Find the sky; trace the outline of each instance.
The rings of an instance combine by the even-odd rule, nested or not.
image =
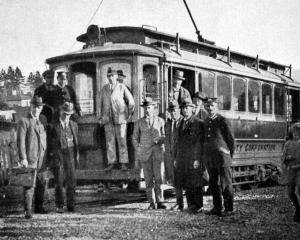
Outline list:
[[[196,40],[195,30],[182,0],[25,0],[0,0],[0,69],[6,69],[10,64],[14,67],[18,66],[26,77],[32,71],[42,71],[46,70],[45,59],[72,51],[82,49],[82,43],[76,43],[76,37],[85,32],[89,24],[93,24],[103,27],[122,26],[136,26],[149,25],[157,27],[158,31],[174,34],[178,32],[180,36],[191,39]],[[225,48],[229,46],[231,50],[254,56],[258,54],[260,58],[286,65],[292,64],[293,70],[300,70],[300,0],[186,0],[189,6],[199,30],[204,38],[214,41],[216,45]],[[90,23],[90,19],[101,2],[100,8]]]

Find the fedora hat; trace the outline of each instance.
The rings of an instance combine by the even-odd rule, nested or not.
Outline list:
[[[184,76],[184,72],[179,70],[176,70],[173,76],[173,79],[177,79],[183,81],[185,80]]]
[[[193,104],[191,99],[189,98],[185,98],[181,103],[181,107],[180,105],[181,108],[188,107],[188,106],[195,107],[195,105]]]
[[[124,78],[127,76],[125,75],[124,75],[122,70],[117,70],[118,79],[119,78]]]
[[[144,102],[140,105],[143,107],[153,105],[155,105],[155,103],[151,97],[147,97],[142,101]]]
[[[70,115],[74,113],[74,107],[73,103],[66,101],[61,107],[61,109],[65,114]]]
[[[107,74],[107,76],[116,75],[117,75],[117,71],[112,69],[111,67],[108,67]]]
[[[37,95],[32,98],[30,103],[32,104],[30,105],[39,106],[44,106],[45,104],[43,102],[42,97],[41,97]]]
[[[197,98],[204,101],[208,98],[205,93],[204,93],[200,91],[198,92],[197,92],[191,97],[196,98]]]
[[[171,101],[170,101],[168,105],[168,109],[166,110],[170,110],[179,109],[179,105],[177,101],[175,100]]]

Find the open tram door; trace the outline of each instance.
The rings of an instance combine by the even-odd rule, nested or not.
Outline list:
[[[289,128],[292,124],[300,121],[300,109],[299,111],[300,105],[300,89],[294,88],[288,88],[287,91],[287,127]]]

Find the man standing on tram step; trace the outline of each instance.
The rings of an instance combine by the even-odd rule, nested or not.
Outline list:
[[[32,199],[35,194],[35,213],[39,213],[43,214],[48,212],[44,209],[43,205],[45,186],[46,181],[45,180],[42,173],[45,168],[44,158],[44,154],[46,150],[46,134],[45,127],[47,123],[46,117],[40,114],[44,105],[41,97],[35,96],[31,99],[30,112],[27,117],[21,119],[18,124],[17,137],[17,144],[19,153],[19,157],[21,166],[27,168],[27,167],[36,169],[35,174],[35,178],[33,187],[24,187],[24,200],[25,218],[28,219],[32,218]]]
[[[74,89],[71,85],[67,85],[68,83],[68,77],[67,72],[61,71],[62,72],[57,72],[57,89],[56,87],[57,93],[56,102],[55,104],[57,109],[65,103],[63,102],[69,102],[73,103],[75,111],[75,113],[79,116],[81,116],[81,110],[76,93]]]
[[[143,170],[146,187],[146,191],[147,199],[150,203],[148,209],[151,210],[156,208],[154,201],[154,197],[157,204],[157,209],[165,209],[166,207],[161,201],[162,197],[161,186],[162,182],[161,169],[161,165],[163,160],[164,148],[165,133],[164,128],[164,124],[165,124],[163,119],[155,115],[155,104],[151,98],[147,97],[143,102],[142,107],[144,108],[144,112],[145,116],[139,119],[135,124],[132,139],[133,145],[135,149],[136,155],[136,161],[139,161]],[[153,186],[154,188],[154,196],[153,196]]]
[[[193,95],[192,100],[195,105],[195,107],[193,111],[193,114],[200,119],[204,120],[208,117],[208,113],[207,112],[204,108],[204,102],[207,98],[207,96],[202,92],[197,92]]]
[[[205,137],[204,150],[205,160],[209,174],[209,187],[212,193],[213,199],[213,209],[206,213],[209,215],[227,216],[233,214],[233,197],[232,176],[231,167],[234,150],[234,138],[230,124],[227,119],[218,113],[218,105],[217,98],[208,98],[205,102],[205,108],[210,116],[205,121]],[[225,212],[222,211],[222,196],[223,196]]]
[[[55,195],[57,210],[56,210],[59,214],[64,212],[63,206],[64,206],[63,188],[64,180],[66,184],[67,210],[74,213],[75,209],[75,201],[76,175],[76,168],[79,167],[79,159],[78,136],[78,127],[76,122],[70,120],[70,116],[74,113],[73,103],[65,102],[60,108],[60,117],[53,125],[50,131],[50,135],[51,141],[49,148],[50,148],[50,158],[51,156],[50,167],[54,175],[55,189]]]
[[[134,105],[135,107],[133,96],[124,84],[120,84],[117,80],[117,71],[116,71],[108,67],[107,76],[109,83],[104,85],[100,92],[100,109],[99,113],[101,117],[100,118],[100,125],[104,125],[105,134],[106,142],[106,147],[108,163],[107,171],[112,170],[117,161],[116,141],[118,145],[119,159],[121,165],[121,170],[128,170],[128,163],[129,163],[127,147],[127,121],[132,115],[134,111]]]
[[[42,110],[41,114],[47,117],[47,121],[48,123],[52,122],[52,118],[54,113],[54,104],[55,106],[54,100],[56,96],[55,95],[55,88],[56,90],[54,83],[54,71],[52,70],[45,70],[42,75],[46,82],[34,90],[34,96],[38,96],[42,97],[43,102],[45,105]]]
[[[169,92],[169,102],[173,101],[171,100],[176,100],[179,104],[180,105],[182,104],[182,100],[186,99],[187,98],[191,99],[191,96],[188,90],[181,86],[182,85],[182,81],[185,81],[184,75],[183,71],[177,70],[176,70],[173,76],[173,85]]]
[[[183,99],[181,107],[183,117],[179,123],[178,134],[175,151],[175,160],[174,164],[175,170],[175,185],[176,189],[185,189],[188,207],[188,211],[191,213],[197,213],[202,211],[203,203],[203,193],[202,189],[203,185],[202,175],[204,170],[203,157],[204,125],[203,121],[194,116],[192,112],[195,106],[189,98],[188,98],[184,100]],[[179,210],[183,209],[183,199],[177,199]]]

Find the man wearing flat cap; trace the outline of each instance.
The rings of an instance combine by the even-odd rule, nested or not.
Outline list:
[[[208,113],[207,112],[204,108],[204,102],[207,98],[207,95],[206,97],[205,93],[198,91],[200,92],[196,92],[192,97],[192,100],[195,105],[195,107],[193,111],[193,114],[200,119],[204,120],[208,117]]]
[[[50,148],[51,162],[50,166],[52,170],[54,176],[55,188],[55,198],[57,210],[58,213],[63,213],[64,211],[63,206],[64,208],[63,186],[64,180],[66,187],[66,201],[67,209],[70,213],[75,211],[75,205],[76,169],[79,165],[78,131],[78,127],[76,122],[69,119],[74,112],[74,108],[73,103],[69,102],[65,102],[60,108],[60,116],[58,120],[54,123],[50,131],[51,141],[49,148]]]
[[[192,213],[197,213],[202,211],[203,203],[203,195],[202,190],[203,184],[202,177],[204,169],[203,158],[203,151],[204,129],[203,121],[194,116],[192,112],[195,106],[189,98],[182,100],[181,109],[183,117],[180,122],[178,130],[178,134],[175,151],[175,161],[174,165],[175,169],[175,187],[178,189],[185,189],[188,207],[188,211]],[[183,199],[177,199],[178,209],[183,209]]]
[[[169,91],[169,102],[175,100],[181,105],[183,100],[184,99],[188,98],[191,99],[191,96],[188,90],[181,86],[182,85],[182,81],[185,81],[184,75],[183,71],[177,70],[176,70],[173,76],[173,80],[171,89]]]
[[[57,92],[56,103],[56,107],[57,109],[65,103],[63,102],[69,102],[73,103],[74,109],[75,110],[74,113],[75,113],[79,116],[81,116],[81,110],[76,93],[74,89],[71,85],[68,85],[68,77],[67,72],[61,71],[62,72],[57,72],[57,89],[56,87]]]
[[[127,144],[127,121],[131,116],[133,114],[135,105],[134,100],[132,95],[128,89],[125,85],[118,82],[117,79],[118,76],[116,71],[109,67],[107,73],[107,77],[110,82],[104,85],[100,92],[100,107],[99,111],[100,117],[100,125],[104,125],[108,166],[105,170],[112,170],[118,159],[121,164],[121,170],[127,170],[129,161],[128,157]],[[119,156],[117,154],[116,144],[118,144],[118,148]]]
[[[29,219],[32,218],[32,199],[35,194],[35,213],[46,213],[43,205],[45,186],[45,180],[42,173],[45,169],[44,157],[46,149],[46,132],[45,127],[47,123],[46,117],[41,115],[40,114],[43,108],[44,104],[41,97],[35,95],[31,100],[30,108],[30,112],[27,117],[22,118],[18,123],[17,138],[17,143],[19,155],[20,163],[22,167],[29,168],[33,168],[36,170],[34,174],[34,185],[31,187],[24,187],[24,200],[25,218]]]
[[[205,160],[209,175],[209,187],[212,193],[213,199],[213,208],[206,214],[224,216],[231,215],[233,211],[233,195],[232,178],[231,167],[234,150],[234,138],[231,126],[227,119],[218,113],[218,103],[217,98],[208,98],[205,102],[205,109],[207,110],[209,117],[205,121],[205,135],[204,152]],[[225,212],[223,212],[222,196],[223,196]]]
[[[161,165],[163,160],[164,148],[165,133],[164,128],[164,120],[155,114],[155,104],[152,99],[147,97],[141,106],[144,108],[144,112],[145,116],[141,118],[135,123],[134,128],[132,139],[133,145],[135,149],[136,155],[135,161],[139,161],[143,170],[146,186],[146,191],[147,199],[150,204],[148,208],[149,210],[157,208],[160,209],[165,209],[166,207],[161,201],[162,198],[161,193],[162,176],[161,175]],[[156,200],[157,206],[155,206],[154,199]],[[154,197],[153,194],[153,187],[154,189]]]

